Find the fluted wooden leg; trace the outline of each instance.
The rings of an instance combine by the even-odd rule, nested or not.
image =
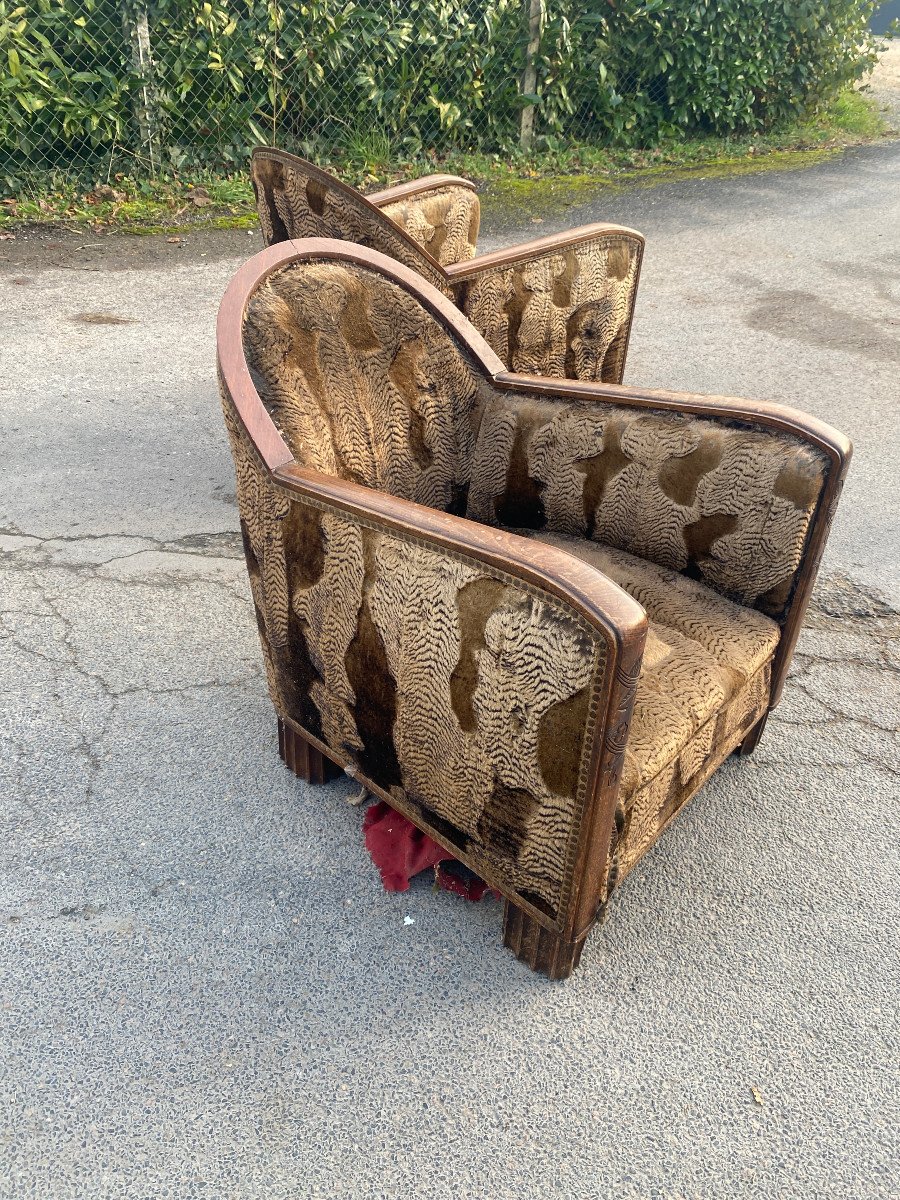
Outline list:
[[[766,713],[748,732],[736,750],[735,753],[741,756],[746,756],[752,753],[756,747],[761,737],[764,730],[768,713]]]
[[[544,974],[553,980],[567,979],[578,965],[586,936],[575,942],[570,942],[542,926],[533,918],[510,901],[506,899],[504,913],[503,942],[518,958],[536,972]]]
[[[300,778],[312,784],[322,784],[340,775],[342,769],[324,755],[320,750],[305,739],[288,724],[279,719],[278,725],[279,739],[279,754],[287,766]]]

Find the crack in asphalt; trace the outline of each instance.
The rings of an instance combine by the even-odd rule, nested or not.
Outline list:
[[[175,553],[197,554],[207,557],[241,558],[243,553],[240,533],[233,531],[200,532],[183,535],[177,538],[163,539],[149,535],[130,532],[108,532],[100,534],[65,534],[46,536],[29,533],[14,525],[0,526],[0,537],[25,539],[36,544],[4,551],[0,546],[0,553],[13,554],[54,543],[79,544],[111,540],[138,541],[149,544],[138,551],[132,551],[127,555],[117,556],[105,561],[110,562],[152,549]]]
[[[244,575],[232,580],[201,573],[185,573],[154,569],[149,574],[123,577],[109,573],[114,564],[146,554],[162,553],[211,560],[239,561],[243,556],[240,535],[225,531],[194,533],[171,539],[121,533],[39,536],[8,526],[0,530],[0,537],[26,540],[26,545],[0,547],[0,570],[26,573],[39,601],[26,608],[0,608],[1,639],[20,652],[50,664],[55,669],[70,669],[111,702],[98,730],[83,736],[76,749],[86,765],[89,802],[103,765],[99,749],[110,734],[121,700],[130,695],[166,696],[232,688],[258,690],[263,676],[262,669],[230,679],[202,679],[179,685],[134,684],[116,689],[100,672],[85,666],[83,649],[76,643],[74,624],[64,610],[64,599],[50,588],[55,573],[88,574],[111,587],[169,589],[199,585],[223,591],[244,605],[253,607]],[[848,724],[872,731],[880,739],[895,737],[897,728],[857,709],[848,712],[809,687],[811,671],[824,665],[839,669],[846,666],[895,677],[900,673],[896,647],[900,644],[900,613],[885,597],[839,573],[820,580],[807,617],[806,629],[822,635],[860,633],[870,645],[872,657],[808,648],[800,638],[787,687],[807,699],[822,715],[804,718],[775,710],[772,720],[792,728],[816,730],[835,729]],[[97,544],[106,541],[140,542],[138,548],[97,561],[75,562],[55,559],[54,547]],[[59,623],[57,630],[46,640],[62,650],[62,658],[25,642],[13,626],[22,617]],[[870,755],[853,754],[838,765],[868,764],[871,768],[897,777],[900,770]],[[765,757],[764,750],[757,760],[760,766],[786,767],[799,765]],[[815,766],[821,759],[801,765]]]

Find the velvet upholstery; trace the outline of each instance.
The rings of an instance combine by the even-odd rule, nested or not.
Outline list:
[[[292,156],[256,153],[251,162],[251,175],[263,237],[268,245],[291,239],[314,237],[335,238],[369,246],[410,267],[449,296],[452,290],[438,263],[392,219],[367,203],[361,195],[312,164]]]
[[[474,869],[490,879],[500,873],[510,888],[551,914],[559,912],[574,853],[575,816],[584,796],[586,762],[592,748],[585,714],[603,683],[605,641],[550,595],[537,593],[499,570],[490,570],[464,554],[442,555],[406,536],[390,535],[342,513],[306,504],[268,486],[233,414],[225,409],[234,454],[247,560],[271,694],[277,713],[312,734],[412,819],[435,825]]]
[[[467,516],[488,523],[531,527],[595,540],[695,577],[725,595],[775,616],[783,612],[802,558],[806,537],[828,468],[823,454],[796,437],[704,417],[553,398],[524,400],[514,394],[502,394],[490,400],[480,425],[471,478]]]
[[[475,256],[480,222],[480,203],[476,192],[468,188],[445,183],[420,193],[380,206],[381,211],[443,266],[469,260]]]
[[[502,360],[514,371],[548,376],[621,382],[624,372],[628,340],[641,260],[639,245],[632,239],[617,234],[599,234],[572,246],[479,272],[460,284],[455,295],[461,308]]]
[[[312,263],[303,270],[289,269],[272,275],[249,303],[244,329],[244,349],[264,400],[299,463],[433,507],[463,511],[481,413],[489,393],[470,359],[445,333],[420,304],[410,304],[408,295],[385,278],[336,263]]]
[[[781,633],[777,622],[750,608],[729,601],[702,584],[617,549],[580,538],[550,534],[534,534],[539,540],[559,546],[594,566],[618,584],[647,610],[649,625],[626,750],[619,795],[619,833],[614,853],[618,879],[646,852],[697,785],[696,776],[710,760],[724,758],[764,713],[768,703],[769,666]]]

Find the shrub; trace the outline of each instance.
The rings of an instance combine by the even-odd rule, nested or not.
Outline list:
[[[523,98],[519,93],[527,36],[524,0],[185,0],[147,0],[154,64],[151,98],[156,128],[170,165],[244,162],[248,144],[264,139],[320,157],[415,154],[452,148],[505,150],[515,143]],[[863,73],[875,56],[868,24],[874,0],[580,0],[547,0],[537,61],[536,132],[547,146],[576,141],[646,146],[674,134],[747,132],[807,114]],[[122,17],[138,0],[0,0],[0,159],[8,173],[30,164],[97,163],[144,152],[136,133],[135,110],[147,82],[134,67]]]
[[[865,72],[875,61],[874,40],[867,27],[875,4],[865,0],[590,0],[570,34],[566,54],[581,67],[574,89],[576,121],[604,130],[608,139],[622,145],[652,144],[662,137],[690,132],[739,133],[770,128],[784,121],[808,115]],[[548,111],[548,119],[561,133],[565,122]],[[547,73],[561,75],[558,63]]]

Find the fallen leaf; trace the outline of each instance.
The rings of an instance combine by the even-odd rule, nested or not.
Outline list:
[[[751,1085],[751,1091],[755,1102],[759,1105],[763,1105],[764,1101],[761,1091],[757,1086]]]
[[[133,323],[131,319],[122,317],[115,313],[100,311],[91,311],[78,313],[70,317],[70,321],[81,324],[94,325],[121,325]],[[180,886],[185,886],[183,880]]]
[[[121,202],[125,200],[125,193],[115,189],[107,184],[101,184],[96,186],[93,193],[96,198],[101,200]]]
[[[166,239],[169,244],[181,244],[181,237],[173,236]]]
[[[186,194],[186,198],[190,200],[197,206],[204,206],[212,203],[212,200],[207,190],[204,187],[198,186],[189,190]]]

